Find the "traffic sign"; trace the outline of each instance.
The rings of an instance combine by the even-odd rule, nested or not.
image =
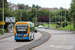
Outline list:
[[[6,17],[6,22],[10,23],[11,22],[15,22],[15,17]]]
[[[5,21],[0,21],[0,25],[5,25]]]

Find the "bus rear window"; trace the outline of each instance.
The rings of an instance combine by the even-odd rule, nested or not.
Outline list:
[[[28,25],[16,25],[16,29],[17,33],[27,33],[28,29]]]

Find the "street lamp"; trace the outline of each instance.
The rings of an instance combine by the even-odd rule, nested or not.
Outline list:
[[[10,12],[10,0],[9,1],[8,8]]]
[[[55,11],[55,30],[56,28],[56,9]]]
[[[49,10],[49,25],[50,23],[50,18],[51,14]]]
[[[10,0],[9,1],[9,12],[10,10]]]
[[[62,8],[61,10],[61,27],[62,25]]]
[[[59,13],[59,22],[60,20],[60,11]]]
[[[36,28],[37,26],[37,9],[36,11]]]
[[[20,16],[20,21],[22,21],[22,10]]]
[[[4,0],[3,1],[3,12],[2,17],[3,15],[3,22],[4,20]],[[3,30],[2,28],[2,35],[4,32],[4,25],[2,25]]]
[[[27,20],[29,20],[28,10],[27,13]]]

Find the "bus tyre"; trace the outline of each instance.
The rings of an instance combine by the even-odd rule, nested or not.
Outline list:
[[[18,42],[18,40],[14,40],[17,42]]]

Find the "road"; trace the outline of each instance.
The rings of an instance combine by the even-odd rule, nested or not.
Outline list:
[[[20,47],[31,43],[35,41],[41,37],[42,35],[42,34],[38,32],[36,33],[35,34],[35,39],[32,41],[23,41],[17,42],[14,40],[14,36],[13,36],[6,38],[0,40],[0,50],[13,50]]]
[[[24,50],[26,47],[29,48],[29,46],[33,48],[32,50],[75,50],[75,34],[71,32],[67,32],[67,31],[61,31],[61,30],[42,29],[43,28],[39,29],[38,27],[37,30],[39,30],[43,32],[43,34],[45,34],[44,36],[41,33],[38,32],[38,33],[35,33],[35,39],[33,41],[20,41],[20,42],[17,42],[14,40],[14,36],[11,36],[11,37],[5,38],[0,40],[0,50],[13,50],[15,49],[18,50],[18,49]],[[34,47],[31,46],[35,46],[36,44],[39,44],[42,43],[43,40],[45,40],[45,38],[48,36],[48,32],[50,34],[50,39],[49,40],[46,40],[46,42],[41,45],[40,45],[34,48]],[[47,34],[47,36],[46,35]],[[46,33],[47,32],[47,33]],[[42,38],[41,37],[42,37]],[[39,40],[38,40],[39,39]],[[37,42],[38,41],[38,42]]]
[[[37,28],[38,30],[48,32],[51,36],[51,38],[46,42],[39,46],[32,49],[33,50],[75,50],[75,34],[74,33],[65,31],[57,30],[43,29],[42,28],[40,29]]]

